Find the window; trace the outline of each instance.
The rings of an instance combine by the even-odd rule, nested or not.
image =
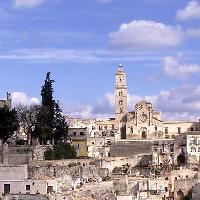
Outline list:
[[[165,134],[168,134],[168,127],[165,127]]]
[[[76,132],[74,132],[73,134],[75,137],[76,133]]]
[[[195,143],[195,139],[191,139],[190,141],[190,145],[196,144]]]
[[[120,113],[123,113],[123,109],[124,108],[120,107]]]
[[[30,185],[26,185],[26,193],[29,194],[30,194]]]
[[[10,192],[10,184],[4,184],[4,194],[9,194]]]
[[[195,147],[191,147],[191,152],[196,152],[196,148]]]
[[[30,185],[26,185],[26,191],[30,191]]]
[[[113,123],[112,125],[112,130],[116,129],[115,128],[115,125]]]
[[[194,128],[191,128],[191,131],[194,131]]]
[[[123,100],[120,100],[119,103],[119,105],[123,105]]]
[[[181,129],[182,128],[178,127],[178,134],[181,134]]]
[[[53,193],[53,186],[48,186],[47,189],[47,193]]]
[[[105,126],[104,129],[107,130],[107,126]]]
[[[174,144],[170,144],[170,148],[171,152],[174,152]]]
[[[155,131],[157,131],[157,126],[155,126]]]
[[[84,132],[80,132],[80,135],[83,136],[85,135]]]
[[[123,94],[121,90],[119,93],[119,96],[122,96]]]

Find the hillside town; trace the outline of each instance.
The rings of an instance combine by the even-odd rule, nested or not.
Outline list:
[[[46,136],[46,132],[37,125],[31,123],[31,127],[20,123],[12,135],[5,139],[1,136],[0,155],[0,199],[5,200],[99,200],[200,200],[200,121],[163,121],[161,111],[154,110],[154,107],[150,101],[143,100],[132,106],[132,110],[128,111],[127,101],[128,87],[126,81],[126,73],[120,64],[116,69],[114,86],[115,99],[114,118],[91,119],[75,118],[71,116],[64,116],[64,121],[61,120],[63,126],[67,123],[67,129],[58,130],[54,128],[55,137],[51,138]],[[72,146],[62,151],[73,151],[68,157],[59,157],[59,154],[50,155],[56,145],[61,146],[66,144]],[[11,95],[8,92],[6,99],[0,101],[0,109],[6,108],[11,111],[13,108]],[[41,93],[45,95],[45,88],[54,83],[50,78],[50,73],[47,73],[46,80]],[[43,95],[42,105],[51,105],[48,94],[45,99]],[[42,123],[46,122],[44,119],[46,115],[51,116],[46,111],[42,119]],[[57,111],[59,119],[63,119],[61,115]],[[63,141],[57,144],[58,139]],[[20,110],[16,108],[17,113]],[[30,119],[33,119],[32,114]]]

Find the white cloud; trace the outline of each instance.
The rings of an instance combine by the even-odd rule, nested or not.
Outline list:
[[[81,62],[88,63],[110,61],[114,62],[125,61],[143,61],[148,60],[148,62],[153,61],[160,61],[161,57],[161,55],[157,55],[149,53],[141,52],[126,52],[106,50],[102,50],[96,49],[92,50],[74,49],[16,49],[18,50],[14,50],[6,52],[0,52],[0,60],[4,60],[34,62],[61,62],[65,61],[72,62]],[[3,31],[2,35],[6,35],[8,33]],[[0,31],[0,35],[1,37],[1,33]]]
[[[200,73],[200,65],[196,64],[187,64],[181,63],[181,58],[179,57],[174,57],[168,56],[163,59],[163,63],[164,71],[167,75],[177,78],[183,79],[188,77],[188,76],[193,74]]]
[[[135,111],[135,104],[142,100],[146,100],[152,102],[154,111],[162,111],[162,120],[188,120],[195,121],[200,117],[199,112],[200,114],[200,86],[194,86],[184,85],[179,87],[161,91],[157,94],[149,96],[142,96],[135,94],[128,94],[128,111]],[[114,93],[108,92],[100,99],[99,99],[95,105],[88,105],[76,107],[72,108],[75,109],[71,112],[71,116],[77,117],[90,118],[103,118],[114,117]]]
[[[40,5],[44,3],[46,0],[14,0],[14,4],[16,8],[27,8],[25,7],[29,8],[32,8]]]
[[[186,32],[187,36],[195,38],[200,38],[200,29],[195,29],[189,28],[191,29],[187,29]]]
[[[157,49],[177,46],[178,45],[183,41],[184,37],[184,33],[180,27],[175,27],[152,21],[140,20],[134,20],[133,22],[127,23],[122,24],[117,32],[114,32],[110,34],[110,44],[111,46],[116,48],[131,49]]]
[[[176,17],[178,20],[182,20],[182,21],[190,19],[200,18],[200,3],[198,1],[194,0],[192,1],[191,1],[187,4],[185,8],[177,11]]]
[[[164,91],[162,91],[157,95],[156,108],[162,111],[164,119],[169,119],[178,120],[182,119],[187,120],[197,120],[200,116],[199,114],[200,110],[200,86],[193,87],[187,85],[183,85],[183,86]]]
[[[12,100],[12,104],[15,106],[21,104],[26,105],[35,104],[39,104],[40,102],[38,98],[34,97],[30,97],[26,94],[23,92],[13,92],[11,95]]]

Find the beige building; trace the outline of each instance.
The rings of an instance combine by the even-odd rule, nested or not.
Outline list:
[[[196,131],[200,130],[200,122],[180,121],[163,121],[161,117],[161,111],[155,111],[151,103],[145,100],[138,102],[135,106],[135,110],[130,112],[127,111],[127,94],[126,75],[121,65],[120,65],[115,75],[115,127],[117,127],[121,139],[151,139],[168,138],[172,138],[183,133],[187,133],[189,131]]]
[[[70,128],[68,129],[69,137],[70,135],[72,145],[75,147],[77,154],[78,157],[87,157],[87,128],[80,128],[72,127],[74,128]]]

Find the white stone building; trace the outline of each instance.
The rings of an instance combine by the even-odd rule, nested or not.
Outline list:
[[[55,180],[33,180],[28,178],[28,176],[27,165],[21,165],[17,166],[0,166],[0,198],[2,195],[9,194],[43,194],[43,195],[47,194],[51,192],[57,192],[57,181]]]
[[[187,159],[188,163],[194,163],[199,164],[200,162],[200,132],[196,132],[192,131],[194,132],[188,132],[186,136],[186,143]]]

